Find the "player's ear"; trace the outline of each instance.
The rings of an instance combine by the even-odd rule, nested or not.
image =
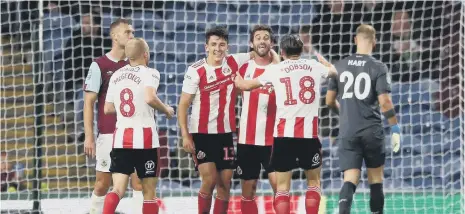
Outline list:
[[[205,51],[208,55],[208,44],[205,44]]]
[[[253,48],[253,43],[249,41],[249,46],[252,50]]]
[[[355,36],[354,39],[354,44],[357,45],[357,36]]]

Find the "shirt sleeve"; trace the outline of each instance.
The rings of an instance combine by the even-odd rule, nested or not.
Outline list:
[[[189,67],[184,77],[182,91],[183,92],[190,94],[196,94],[197,90],[198,90],[200,78],[197,72],[194,68],[190,67]]]
[[[160,76],[159,72],[155,70],[151,70],[151,71],[147,73],[147,76],[145,81],[144,82],[144,86],[147,87],[155,87],[153,88],[158,89],[160,81]]]
[[[386,65],[382,64],[379,64],[376,69],[378,70],[378,75],[376,79],[376,91],[378,95],[386,93],[390,93],[391,91],[390,81],[390,77],[388,73],[388,69]]]
[[[244,78],[246,72],[248,67],[245,63],[244,65],[240,67],[238,74],[243,78]]]
[[[114,103],[114,91],[113,76],[110,78],[110,82],[109,82],[107,91],[105,101],[106,102]]]
[[[335,91],[337,92],[338,90],[338,86],[337,77],[331,77],[333,78],[329,78],[328,86],[328,90]]]
[[[250,53],[240,53],[236,54],[233,54],[231,55],[235,60],[238,65],[238,67],[240,67],[244,64],[250,60]]]
[[[85,82],[84,89],[84,91],[89,91],[97,93],[99,93],[100,88],[101,84],[101,71],[97,63],[96,62],[92,62],[89,69]]]

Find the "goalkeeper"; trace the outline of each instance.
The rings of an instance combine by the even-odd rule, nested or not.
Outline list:
[[[364,159],[366,165],[370,187],[370,205],[371,213],[383,214],[384,198],[382,185],[385,156],[384,133],[380,110],[388,120],[391,127],[392,136],[391,141],[394,153],[398,151],[400,146],[400,132],[390,95],[390,83],[385,65],[371,56],[372,51],[376,44],[376,30],[371,25],[360,25],[356,32],[355,43],[357,47],[357,53],[339,61],[336,65],[338,73],[337,77],[330,80],[326,99],[326,104],[338,114],[340,109],[340,133],[339,156],[340,168],[344,173],[344,184],[340,191],[339,210],[340,214],[350,213],[353,196],[360,178],[362,163]],[[335,102],[337,96],[339,103]]]

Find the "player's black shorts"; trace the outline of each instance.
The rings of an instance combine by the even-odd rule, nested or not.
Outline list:
[[[271,166],[270,161],[272,149],[272,146],[261,146],[241,144],[237,144],[237,165],[236,172],[242,180],[251,180],[258,179],[260,174],[261,169],[262,165],[266,173],[274,172]]]
[[[155,148],[153,149],[113,149],[110,154],[111,159],[110,172],[115,173],[120,173],[128,175],[132,174],[135,168],[139,178],[157,177],[158,170],[158,166],[157,162],[158,158],[157,149]]]
[[[271,164],[274,170],[278,172],[285,172],[290,171],[299,167],[305,170],[315,169],[321,166],[322,162],[321,148],[321,144],[318,138],[307,139],[305,138],[274,138],[274,142],[272,154],[271,159]]]
[[[361,169],[363,161],[364,160],[367,168],[376,168],[384,165],[385,161],[385,141],[384,132],[382,127],[375,127],[366,129],[355,135],[350,137],[340,137],[339,142],[338,153],[339,157],[340,169],[343,171],[350,169]]]
[[[215,163],[217,170],[230,169],[235,169],[235,151],[233,141],[233,137],[232,133],[216,134],[204,134],[196,133],[191,135],[194,141],[195,151],[195,157],[193,158],[197,169],[200,164],[211,162]]]

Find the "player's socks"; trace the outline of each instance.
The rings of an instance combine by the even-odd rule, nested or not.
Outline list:
[[[241,212],[245,214],[258,214],[258,207],[255,200],[255,197],[249,198],[247,198],[243,196],[241,198]]]
[[[159,210],[158,203],[156,199],[152,199],[154,200],[144,200],[143,203],[142,213],[145,214],[158,214]]]
[[[352,202],[353,198],[353,195],[357,186],[350,182],[345,182],[342,187],[339,196],[339,214],[349,214],[350,212]]]
[[[210,212],[211,207],[212,197],[213,196],[209,195],[199,192],[198,195],[198,213],[201,214],[209,214]]]
[[[372,214],[383,214],[384,202],[384,196],[382,183],[378,183],[376,184],[371,184],[370,187],[370,207]]]
[[[103,214],[114,214],[120,200],[120,196],[115,192],[110,192],[106,195],[103,208]]]
[[[321,196],[321,192],[319,187],[313,186],[308,186],[306,194],[306,198],[305,202],[306,212],[308,214],[318,214],[319,207]]]
[[[290,214],[290,199],[289,192],[287,191],[277,191],[275,195],[274,201],[274,205],[275,213],[278,214]]]
[[[91,207],[90,214],[101,214],[103,212],[103,208],[104,204],[105,196],[98,196],[93,192],[92,191],[91,202]]]
[[[218,195],[215,199],[214,209],[213,210],[213,214],[227,214],[228,208],[229,200],[225,200],[218,198]]]
[[[137,191],[133,190],[133,194],[132,198],[133,202],[133,213],[136,214],[141,214],[143,209],[144,199],[142,191]]]

